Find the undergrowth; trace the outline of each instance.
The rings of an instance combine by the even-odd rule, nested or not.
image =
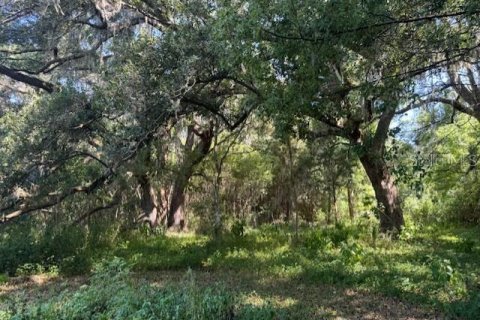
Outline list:
[[[19,304],[12,300],[8,308],[0,313],[0,320],[32,320],[37,319],[52,320],[73,319],[80,320],[103,319],[129,320],[142,319],[199,320],[238,319],[279,319],[283,315],[268,307],[257,307],[249,305],[244,305],[240,308],[235,308],[235,297],[220,285],[202,289],[196,285],[194,276],[191,271],[187,272],[182,282],[177,285],[164,288],[155,287],[145,283],[134,283],[129,265],[123,260],[116,257],[111,260],[97,265],[89,284],[83,286],[75,292],[65,291],[58,296],[46,301],[33,304]]]
[[[220,238],[189,234],[176,235],[172,234],[149,235],[137,232],[119,237],[109,245],[91,252],[87,245],[80,249],[80,255],[72,254],[59,260],[64,266],[68,262],[76,269],[77,265],[81,265],[83,257],[87,257],[90,265],[101,258],[118,256],[137,272],[168,270],[200,270],[212,272],[234,271],[240,274],[253,274],[262,277],[311,285],[320,284],[331,285],[341,288],[351,288],[398,298],[423,307],[435,309],[452,317],[469,318],[480,318],[480,243],[478,237],[478,228],[408,224],[399,240],[392,240],[387,236],[379,234],[375,223],[360,219],[356,224],[301,228],[298,240],[291,228],[284,226],[268,226],[242,233],[227,234]],[[67,297],[58,298],[74,301],[79,294],[83,299],[81,303],[72,302],[73,305],[83,304],[83,312],[108,309],[116,305],[118,297],[113,297],[107,292],[124,292],[123,296],[142,297],[121,305],[137,310],[145,310],[145,303],[157,304],[162,302],[148,298],[154,289],[148,286],[134,287],[126,277],[118,278],[121,274],[112,278],[118,280],[115,284],[123,286],[102,290],[105,283],[99,280],[98,268],[89,287]],[[200,292],[216,303],[231,307],[235,299],[223,291]],[[188,303],[177,299],[185,296],[185,292],[170,288],[160,295],[175,305]],[[104,297],[105,305],[88,304],[88,295]],[[56,302],[51,302],[48,306],[42,305],[41,309],[58,310]],[[10,262],[3,261],[1,273],[15,269],[4,269]],[[28,269],[26,273],[44,272],[33,267]],[[270,312],[261,310],[235,312]],[[20,273],[23,269],[17,267],[15,272]],[[183,283],[177,287],[189,287]],[[78,269],[91,269],[84,266]],[[203,302],[194,301],[201,306]]]

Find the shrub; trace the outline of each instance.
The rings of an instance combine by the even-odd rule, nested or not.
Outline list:
[[[77,291],[73,293],[66,291],[59,296],[49,302],[26,306],[15,306],[10,310],[5,312],[5,319],[18,320],[43,319],[75,319],[79,320],[96,319],[168,319],[183,320],[192,319],[201,320],[228,319],[229,316],[233,316],[233,297],[220,287],[201,289],[196,286],[192,272],[188,273],[184,282],[177,287],[171,287],[160,289],[145,284],[136,286],[131,275],[129,266],[123,259],[115,258],[97,265],[91,279],[91,283],[82,287]],[[9,317],[10,313],[14,315]]]
[[[60,263],[59,268],[60,273],[66,276],[74,276],[78,275],[87,274],[90,272],[92,265],[91,259],[83,252],[79,253],[79,254],[64,258]]]
[[[16,269],[15,274],[18,276],[28,276],[36,274],[44,273],[45,272],[45,268],[40,264],[36,263],[25,263]]]
[[[287,315],[284,312],[276,310],[271,304],[267,304],[262,306],[248,305],[243,306],[239,311],[238,315],[236,315],[235,319],[246,320],[280,320],[287,319]]]
[[[470,239],[462,239],[458,244],[458,249],[460,252],[467,253],[473,253],[475,250],[476,243],[474,240]]]
[[[117,227],[111,225],[96,223],[89,228],[60,224],[56,225],[47,223],[46,226],[39,226],[32,217],[20,223],[14,224],[2,230],[0,237],[0,273],[6,273],[12,276],[17,275],[28,275],[47,272],[58,267],[64,275],[78,275],[90,272],[92,258],[99,252],[105,252],[116,244],[115,240],[118,235]]]
[[[304,238],[303,245],[307,250],[307,251],[310,255],[315,254],[319,251],[318,250],[326,248],[329,243],[331,243],[330,239],[326,236],[324,232],[318,230],[314,230],[307,233],[306,234]]]
[[[352,243],[342,243],[341,246],[340,253],[342,257],[342,260],[348,265],[353,265],[362,261],[365,255],[365,253],[362,247],[362,246],[355,242],[350,242]]]
[[[0,274],[0,284],[2,284],[7,282],[9,278],[8,275],[4,274]],[[1,320],[1,316],[0,318]]]
[[[239,237],[243,237],[245,230],[246,224],[244,220],[236,220],[233,224],[231,228],[231,231],[234,236]]]
[[[433,280],[438,282],[445,283],[449,282],[452,278],[454,274],[454,270],[452,266],[451,261],[447,259],[442,259],[430,257],[429,260],[430,267],[431,273]]]

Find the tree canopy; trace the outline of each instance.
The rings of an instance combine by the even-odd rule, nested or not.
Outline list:
[[[259,152],[270,174],[284,176],[283,181],[270,180],[269,184],[282,184],[286,191],[286,212],[295,211],[305,187],[323,184],[315,178],[305,185],[299,181],[303,165],[313,170],[318,163],[333,176],[351,176],[357,162],[362,166],[377,200],[381,231],[398,233],[404,224],[401,163],[395,143],[411,154],[416,147],[411,141],[396,137],[408,124],[399,125],[397,120],[406,114],[411,121],[424,110],[452,113],[449,108],[478,120],[478,38],[480,6],[477,1],[258,1],[33,1],[4,1],[1,7],[0,67],[2,104],[0,131],[2,164],[0,173],[1,211],[3,223],[44,210],[72,212],[67,219],[79,222],[101,211],[123,211],[126,215],[125,221],[147,221],[153,228],[164,223],[170,227],[185,229],[186,198],[198,192],[192,189],[200,176],[207,176],[209,161],[219,161],[218,152],[224,152],[222,161],[239,152]],[[251,204],[250,210],[264,206],[265,197],[275,197],[267,192]],[[325,201],[318,190],[314,207],[320,208]],[[277,144],[278,152],[265,149],[264,143]],[[275,137],[270,143],[265,139],[264,134]],[[258,170],[236,167],[231,170]],[[333,160],[336,169],[326,163]]]

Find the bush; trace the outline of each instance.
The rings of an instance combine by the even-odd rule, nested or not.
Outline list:
[[[25,263],[16,269],[15,274],[15,275],[20,276],[28,276],[36,274],[44,273],[46,271],[44,267],[40,264],[36,263]]]
[[[14,320],[47,319],[75,319],[79,320],[96,319],[170,319],[183,320],[195,319],[200,320],[213,319],[226,319],[233,314],[233,298],[220,287],[205,289],[200,289],[196,286],[192,273],[188,273],[183,283],[176,287],[160,289],[145,284],[141,285],[135,285],[130,272],[130,268],[124,260],[115,257],[113,260],[97,265],[91,279],[90,285],[82,286],[75,294],[65,290],[59,297],[48,302],[35,305],[23,306],[12,306],[12,310],[5,311],[5,319]]]
[[[234,236],[239,237],[243,237],[244,235],[246,224],[244,220],[236,220],[233,224],[231,228],[231,231]]]
[[[249,305],[242,305],[235,311],[235,298],[221,286],[217,285],[206,289],[200,288],[195,282],[193,273],[190,269],[181,283],[174,287],[161,288],[135,282],[130,271],[130,267],[123,259],[115,258],[109,261],[96,265],[89,285],[85,285],[75,292],[65,291],[57,297],[46,302],[26,305],[21,305],[12,302],[11,308],[0,313],[0,320],[31,320],[35,319],[52,320],[65,320],[114,319],[118,320],[137,319],[206,320],[231,319],[247,320],[256,319],[286,319],[285,314],[277,310],[269,304],[261,307]]]
[[[4,274],[0,274],[0,284],[6,283],[9,279],[8,275]],[[1,320],[1,316],[0,318]]]
[[[88,274],[91,270],[92,264],[91,260],[86,254],[82,252],[82,253],[72,256],[64,258],[60,263],[59,268],[60,273],[66,276],[75,276],[84,274]]]
[[[37,249],[38,244],[37,235],[32,231],[34,230],[29,223],[21,222],[23,223],[13,224],[2,230],[2,234],[0,236],[0,273],[6,273],[12,276],[14,276],[18,268],[28,263],[35,263],[41,260],[41,251]]]
[[[318,251],[327,247],[327,245],[331,243],[330,239],[327,237],[323,231],[314,230],[307,233],[304,238],[303,245],[307,250],[307,252],[311,255],[315,255]]]
[[[39,227],[34,218],[30,218],[17,224],[13,224],[2,230],[0,237],[0,273],[6,273],[12,276],[17,275],[28,275],[48,272],[52,269],[60,269],[61,273],[68,276],[88,273],[91,268],[91,259],[99,252],[103,253],[116,244],[115,240],[118,233],[115,227],[110,224],[94,224],[88,228],[61,224],[57,225],[47,224],[43,227]]]
[[[280,320],[287,319],[287,315],[283,312],[277,310],[269,304],[267,304],[263,306],[246,305],[242,307],[235,319],[252,320]]]

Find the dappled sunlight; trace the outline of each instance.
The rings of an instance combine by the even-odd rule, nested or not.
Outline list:
[[[115,319],[227,320],[392,319],[480,319],[480,0],[277,0],[273,1],[177,0],[0,0],[0,320]]]
[[[441,309],[452,304],[462,303],[472,297],[466,283],[479,281],[478,276],[473,273],[480,264],[470,250],[472,246],[475,253],[478,242],[471,233],[460,231],[461,237],[453,230],[443,232],[437,228],[433,238],[430,230],[412,233],[404,240],[380,239],[374,243],[367,232],[356,230],[354,226],[342,229],[314,229],[302,232],[298,243],[292,243],[286,230],[278,227],[274,230],[248,230],[243,237],[226,236],[221,239],[190,235],[150,237],[140,241],[134,240],[117,252],[133,263],[136,269],[164,272],[159,270],[187,270],[190,266],[194,269],[199,284],[207,285],[213,282],[223,283],[230,289],[250,299],[248,303],[272,303],[276,301],[286,310],[301,309],[310,304],[309,314],[321,313],[322,308],[332,308],[327,314],[341,316],[358,309],[367,314],[367,310],[376,309],[375,305],[368,304],[362,296],[374,295],[386,303],[368,316],[374,319],[387,319],[392,314],[400,318],[408,319],[409,303],[419,303]],[[182,271],[170,272],[153,283],[164,285],[182,278]],[[388,304],[395,306],[393,311],[389,309]],[[431,312],[420,308],[417,312]],[[343,304],[347,310],[337,307]],[[467,278],[459,275],[472,274]]]
[[[22,276],[14,278],[9,279],[7,283],[0,284],[0,294],[2,295],[12,291],[18,290],[22,290],[28,288],[34,287],[39,288],[46,286],[55,281],[59,281],[58,275],[42,274],[35,275],[27,276]]]

